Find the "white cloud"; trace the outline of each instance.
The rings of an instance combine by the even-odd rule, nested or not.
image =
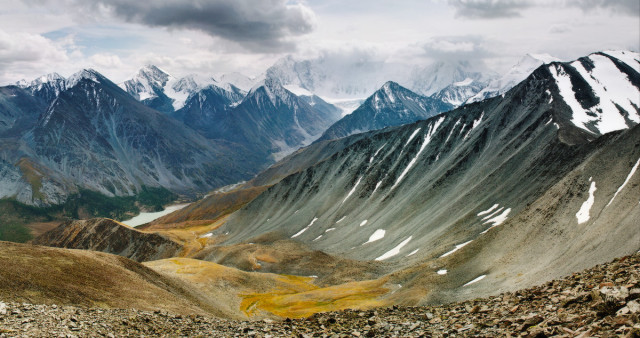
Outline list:
[[[90,61],[97,67],[94,68],[104,68],[121,67],[124,65],[118,55],[107,53],[94,54],[94,55],[90,57]]]
[[[42,74],[52,72],[57,69],[66,68],[71,60],[65,48],[40,35],[27,33],[8,33],[0,29],[0,83],[5,84],[16,81],[23,78],[29,79],[34,78]]]
[[[321,0],[220,0],[220,4],[238,9],[237,20],[231,27],[242,27],[242,31],[225,32],[220,26],[222,21],[213,22],[211,27],[194,27],[203,19],[192,9],[201,2],[207,4],[207,11],[217,11],[212,1],[188,0],[156,0],[147,9],[140,3],[122,0],[5,0],[0,15],[0,31],[5,34],[0,37],[0,85],[54,71],[66,76],[82,68],[93,67],[116,82],[127,79],[146,63],[154,63],[176,76],[192,73],[212,74],[235,71],[255,76],[260,74],[278,59],[290,53],[299,58],[323,58],[325,62],[345,65],[390,63],[423,66],[438,60],[480,60],[498,72],[507,71],[524,53],[549,53],[562,59],[572,59],[603,49],[639,49],[638,18],[630,15],[640,2],[624,0],[523,0],[518,2],[506,0],[402,0],[391,2],[384,0],[357,1]],[[242,25],[254,19],[263,24],[273,23],[275,28],[264,33],[265,41],[252,33],[256,31]],[[181,7],[181,12],[167,18],[149,17],[149,12],[171,14],[168,9]],[[472,9],[482,14],[461,15],[462,11]],[[350,66],[337,67],[348,72]],[[497,17],[508,18],[504,20],[491,20]],[[292,16],[282,15],[292,10]]]

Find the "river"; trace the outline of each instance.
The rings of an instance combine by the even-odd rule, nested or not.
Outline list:
[[[166,210],[155,212],[143,212],[136,216],[132,218],[127,220],[121,221],[121,223],[134,227],[144,224],[183,208],[191,203],[186,203],[184,204],[178,204],[169,206],[164,209]]]

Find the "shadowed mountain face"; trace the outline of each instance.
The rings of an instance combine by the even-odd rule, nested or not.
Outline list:
[[[419,95],[410,91],[394,82],[387,82],[384,86],[367,99],[360,107],[334,124],[324,132],[318,141],[334,139],[368,131],[380,129],[391,126],[396,126],[413,122],[434,116],[453,107],[453,105]]]
[[[208,138],[220,138],[215,132],[216,125],[226,118],[232,118],[231,111],[244,97],[243,92],[238,91],[234,92],[223,89],[214,85],[211,85],[192,95],[187,100],[183,108],[171,114],[171,116],[197,131],[202,135]]]
[[[106,79],[100,78],[96,81],[85,77],[58,98],[41,118],[28,141],[43,163],[50,167],[78,180],[87,186],[107,194],[129,194],[135,191],[138,185],[161,186],[178,191],[188,191],[192,189],[204,189],[241,179],[250,172],[248,168],[235,168],[228,163],[242,163],[242,161],[227,161],[242,154],[242,149],[237,149],[236,153],[229,151],[229,144],[208,141],[177,122],[138,103]],[[89,158],[85,155],[87,151],[93,155]]]
[[[236,108],[231,111],[227,116],[211,127],[210,132],[211,137],[223,139],[243,145],[257,153],[280,159],[302,146],[308,145],[341,116],[337,110],[315,109],[308,103],[287,90],[274,80],[267,80],[253,88]]]
[[[4,87],[0,103],[9,108],[2,115],[5,126],[2,151],[5,164],[0,180],[8,181],[1,191],[3,197],[17,196],[19,201],[30,204],[42,205],[63,203],[67,196],[80,188],[96,190],[108,196],[136,194],[142,186],[163,187],[177,192],[188,193],[205,190],[246,179],[266,162],[241,146],[221,140],[208,140],[181,123],[143,105],[94,70],[85,70],[66,80],[64,88],[48,106],[44,106],[44,99],[26,95],[24,90],[14,87]]]
[[[7,138],[20,136],[24,131],[34,126],[40,114],[44,112],[47,108],[47,100],[31,95],[28,91],[16,86],[8,86],[6,87],[0,87],[0,137],[4,139]]]
[[[275,239],[291,238],[328,253],[355,259],[389,261],[408,270],[397,275],[398,282],[416,287],[424,292],[399,294],[416,302],[468,297],[497,292],[493,284],[508,289],[539,282],[595,263],[639,250],[637,227],[640,195],[635,170],[640,153],[639,105],[640,91],[637,54],[596,53],[572,63],[552,63],[539,68],[523,82],[502,96],[466,106],[427,120],[382,132],[374,132],[308,169],[285,178],[233,215],[216,233],[228,236],[225,244],[247,242],[266,234]],[[439,292],[424,299],[430,285],[443,285]],[[435,268],[450,270],[446,277],[438,279]],[[564,261],[543,273],[549,262]],[[457,289],[478,277],[472,288]],[[593,227],[598,231],[585,231],[586,227]],[[536,236],[539,231],[548,235]]]

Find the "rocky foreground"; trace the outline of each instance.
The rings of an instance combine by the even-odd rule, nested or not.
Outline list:
[[[149,312],[130,309],[92,309],[51,305],[37,305],[0,302],[0,337],[28,336],[47,337],[194,336],[243,336],[270,337],[289,336],[312,337],[445,336],[610,337],[640,337],[640,254],[635,254],[540,286],[498,296],[439,306],[381,308],[368,311],[348,311],[318,314],[306,319],[277,321],[237,322],[199,316],[176,315],[161,311]]]

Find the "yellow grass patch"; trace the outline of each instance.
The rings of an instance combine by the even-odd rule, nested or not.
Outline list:
[[[183,249],[179,256],[184,257],[191,257],[207,246],[212,239],[209,237],[202,238],[201,236],[216,229],[225,223],[228,217],[227,215],[214,221],[210,221],[203,223],[199,222],[192,226],[184,225],[178,228],[173,228],[169,227],[165,228],[159,228],[157,227],[149,229],[149,228],[142,230],[145,232],[161,234],[178,243],[183,245]]]
[[[321,287],[314,284],[315,278],[309,277],[256,272],[248,272],[210,262],[186,258],[172,258],[163,260],[143,263],[147,266],[161,273],[192,283],[204,294],[226,306],[233,306],[230,310],[243,317],[262,316],[274,316],[297,318],[306,317],[318,312],[335,311],[349,308],[356,309],[366,309],[387,305],[380,297],[390,290],[384,287],[384,281],[378,280],[354,282],[328,287]]]
[[[303,292],[288,292],[284,289],[266,293],[242,295],[243,299],[240,306],[243,313],[250,317],[263,312],[267,312],[281,317],[298,318],[307,317],[315,313],[351,309],[366,309],[387,305],[380,297],[390,290],[383,287],[384,282],[375,280],[369,281],[354,282],[311,290]]]

